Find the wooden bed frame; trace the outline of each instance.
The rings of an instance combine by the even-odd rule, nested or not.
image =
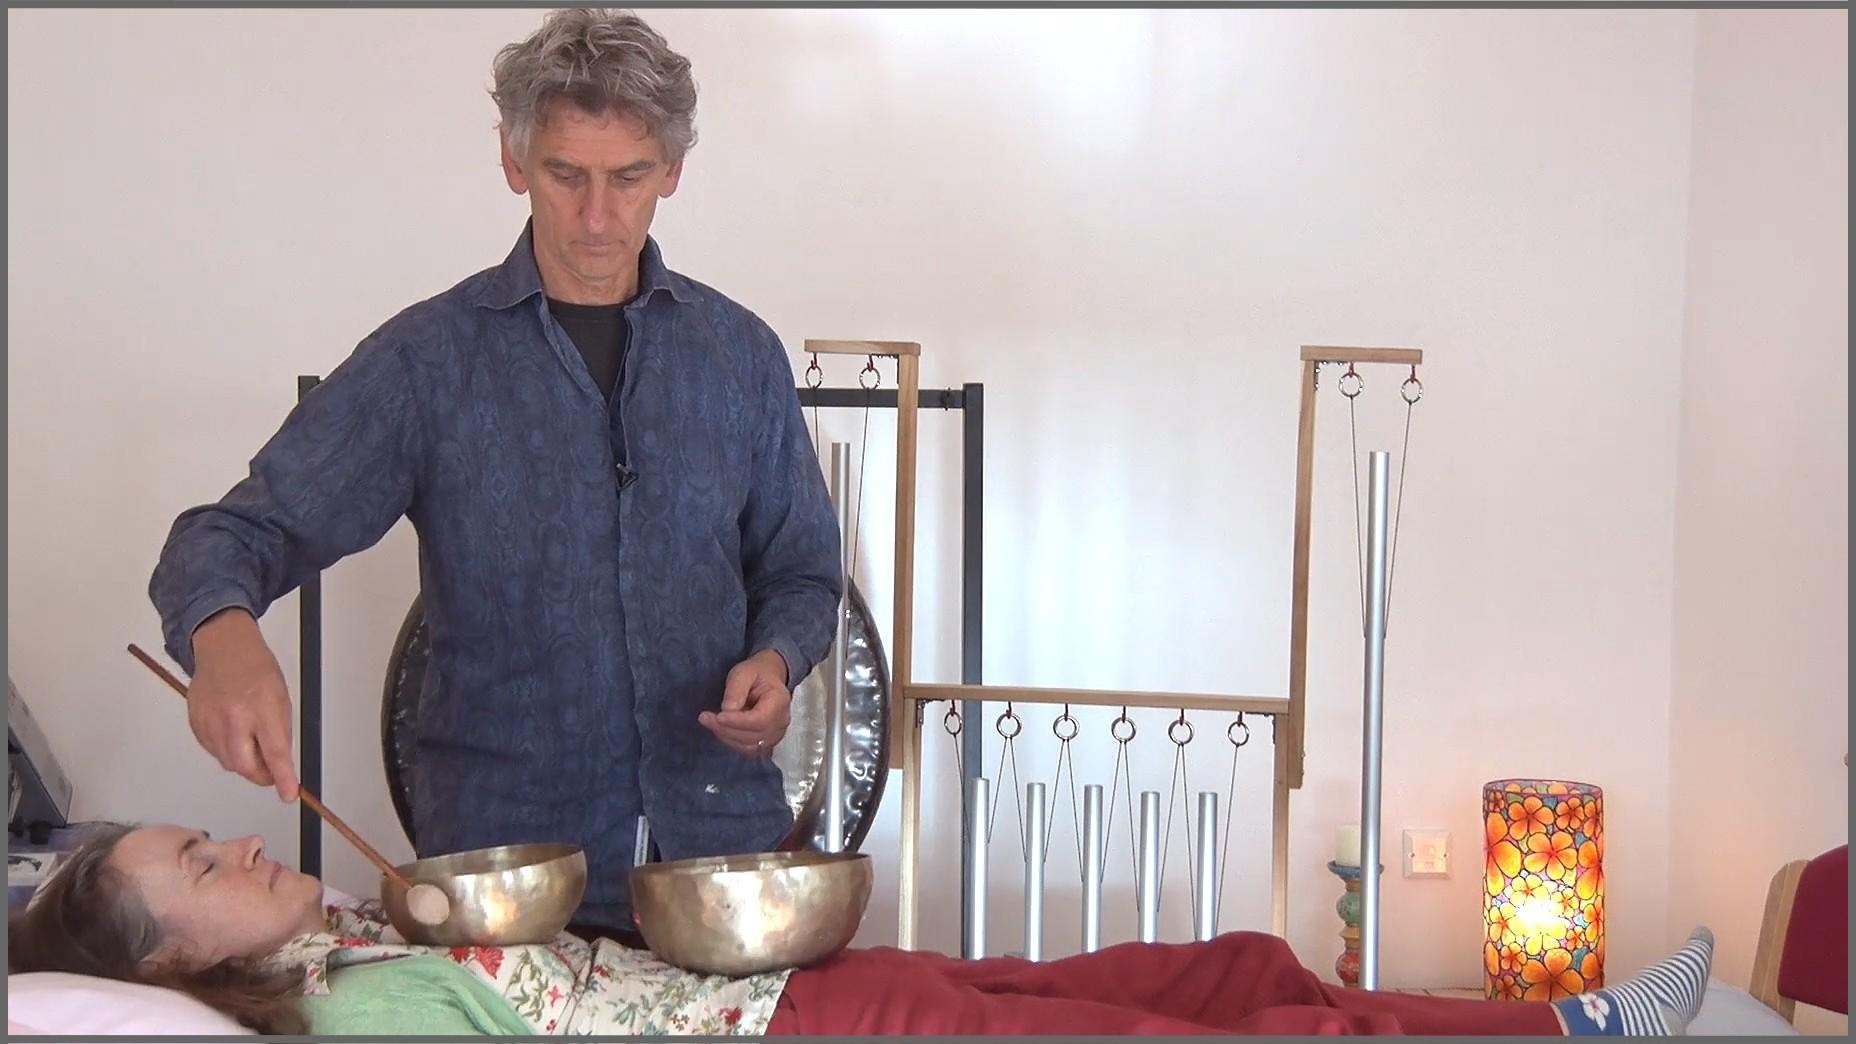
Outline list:
[[[1770,881],[1748,992],[1788,1022],[1795,1022],[1797,1004],[1803,1003],[1847,1015],[1848,900],[1848,848],[1846,844],[1809,860],[1797,860],[1782,867]]]

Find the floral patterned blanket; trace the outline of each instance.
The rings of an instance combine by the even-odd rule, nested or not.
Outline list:
[[[634,950],[608,939],[589,944],[565,932],[548,944],[501,947],[444,948],[408,945],[387,920],[377,899],[327,907],[329,931],[296,938],[272,959],[304,968],[306,994],[327,994],[329,971],[348,966],[412,955],[443,955],[472,971],[497,990],[540,1035],[762,1035],[767,1027],[790,972],[783,971],[738,979],[692,973],[667,964],[646,951]]]

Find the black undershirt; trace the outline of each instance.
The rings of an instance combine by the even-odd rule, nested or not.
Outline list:
[[[549,298],[548,302],[551,312],[577,347],[594,382],[609,403],[612,399],[625,353],[628,332],[623,313],[624,305],[583,305],[564,302]]]

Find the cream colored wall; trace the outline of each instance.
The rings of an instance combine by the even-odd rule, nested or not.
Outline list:
[[[659,12],[650,16],[697,64],[703,141],[657,229],[672,264],[750,304],[788,338],[861,336],[924,341],[924,385],[984,381],[988,393],[986,677],[1001,683],[1285,692],[1297,345],[1305,343],[1421,344],[1431,352],[1414,428],[1388,648],[1385,829],[1451,829],[1455,875],[1444,882],[1386,878],[1384,982],[1472,984],[1480,974],[1478,786],[1501,775],[1560,774],[1607,786],[1613,968],[1634,968],[1661,950],[1668,925],[1673,550],[1695,19],[1686,12]],[[486,84],[492,52],[537,23],[537,11],[9,12],[9,664],[78,782],[80,814],[193,820],[220,832],[262,831],[284,855],[294,851],[294,812],[206,763],[171,698],[121,651],[158,640],[145,580],[173,514],[224,491],[291,404],[296,373],[325,372],[393,311],[503,257],[524,213],[497,173]],[[1293,801],[1291,943],[1323,972],[1339,950],[1329,858],[1336,824],[1357,819],[1361,656],[1346,413],[1325,397],[1317,473],[1307,785]],[[328,801],[371,837],[403,853],[378,770],[375,707],[390,639],[416,584],[413,539],[404,527],[326,576]],[[924,416],[918,675],[958,679],[957,424]],[[1267,927],[1267,728],[1245,761],[1225,927]],[[889,480],[872,466],[859,578],[878,607],[888,602]],[[1363,403],[1361,448],[1400,448],[1394,374],[1377,371]],[[951,756],[930,743],[929,829],[952,837]],[[951,840],[929,856],[928,909],[955,903]],[[1215,743],[1193,753],[1193,789],[1223,789],[1229,766]],[[265,624],[294,678],[296,599],[287,599]],[[892,933],[894,886],[886,873],[863,937],[881,943]],[[366,891],[364,865],[329,835],[333,883]],[[1136,787],[1166,791],[1169,752],[1152,749],[1136,762]],[[1103,742],[1077,758],[1084,781],[1107,782],[1113,764]],[[895,849],[893,796],[868,847],[882,858]],[[954,917],[930,912],[922,941],[953,947]],[[994,940],[1015,947],[1013,904],[997,903]],[[1025,744],[1020,771],[1049,779],[1049,753]],[[1006,812],[994,872],[1017,874]],[[1183,889],[1169,894],[1168,934],[1184,934]],[[889,420],[875,419],[869,459],[886,460]],[[858,437],[855,415],[828,421],[828,436]],[[1132,924],[1119,897],[1111,938]]]
[[[1678,473],[1670,794],[1671,941],[1700,921],[1714,926],[1720,976],[1744,984],[1751,968],[1766,884],[1779,865],[1848,842],[1848,362],[1848,13],[1718,11],[1699,14]]]

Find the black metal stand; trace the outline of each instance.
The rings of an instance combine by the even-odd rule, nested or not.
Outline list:
[[[300,586],[299,637],[299,777],[301,784],[320,796],[322,790],[322,701],[321,598],[320,576],[317,572]],[[322,870],[322,823],[307,805],[299,803],[299,871],[320,878]],[[300,375],[297,380],[299,403],[322,381],[317,375]]]

